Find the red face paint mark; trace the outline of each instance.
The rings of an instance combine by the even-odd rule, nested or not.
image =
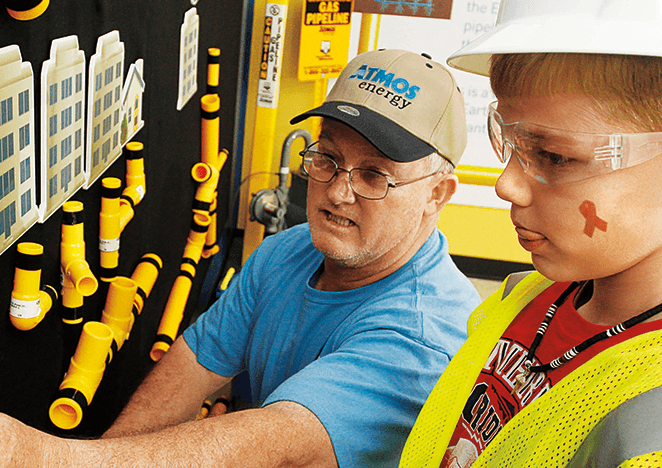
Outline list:
[[[596,228],[606,233],[607,227],[607,222],[597,216],[596,211],[596,207],[594,203],[590,201],[586,200],[580,205],[579,210],[582,215],[586,220],[584,232],[587,236],[592,237]]]

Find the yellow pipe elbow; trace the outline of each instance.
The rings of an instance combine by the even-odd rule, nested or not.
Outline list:
[[[58,395],[49,408],[49,416],[51,420],[57,427],[67,430],[75,428],[82,420],[84,411],[91,402],[103,376],[111,344],[113,340],[113,331],[105,324],[98,322],[87,322],[83,327],[80,339],[73,357],[71,359],[69,368],[59,388]]]
[[[43,246],[36,243],[24,242],[18,244],[15,265],[14,287],[11,293],[10,306],[10,320],[14,327],[23,331],[31,330],[38,325],[52,306],[57,297],[57,292],[50,286],[46,286],[41,290],[39,289],[43,256]]]
[[[64,203],[63,208],[63,215],[61,241],[61,270],[63,277],[69,278],[78,292],[84,296],[90,296],[95,293],[98,287],[98,282],[85,259],[84,220],[83,203],[76,201],[69,201]]]
[[[117,178],[109,177],[102,180],[99,234],[100,265],[101,269],[100,277],[102,281],[112,281],[117,275],[117,270],[119,262],[120,234],[121,236],[120,219],[120,207],[121,181]]]
[[[180,326],[183,319],[185,309],[191,289],[193,280],[193,276],[185,271],[181,271],[174,283],[167,301],[157,332],[156,338],[151,350],[150,355],[151,359],[157,363],[175,341]]]
[[[113,358],[116,353],[121,349],[125,341],[129,339],[131,330],[135,321],[135,318],[132,312],[134,301],[138,286],[132,279],[123,277],[117,277],[110,283],[106,301],[102,314],[101,322],[109,327],[113,332],[113,341],[109,355],[109,362]]]
[[[144,307],[144,303],[149,296],[163,266],[161,258],[157,255],[152,253],[148,253],[143,256],[130,278],[137,284],[137,291],[133,303],[133,309],[135,316],[140,315]]]

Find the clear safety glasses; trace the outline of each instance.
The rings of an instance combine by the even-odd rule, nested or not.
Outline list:
[[[380,200],[386,197],[390,188],[394,188],[410,184],[432,176],[439,172],[434,172],[421,177],[405,181],[393,182],[384,174],[372,169],[362,168],[353,168],[349,170],[339,167],[334,159],[330,156],[324,153],[317,151],[317,141],[299,153],[303,158],[303,162],[302,166],[305,173],[312,179],[318,182],[324,183],[328,183],[335,178],[338,172],[347,172],[349,175],[349,183],[354,193],[360,197],[370,200]]]
[[[490,141],[501,163],[507,163],[511,156],[515,155],[526,174],[542,183],[549,184],[565,184],[578,181],[642,163],[662,154],[662,133],[602,134],[591,134],[553,128],[527,122],[504,123],[496,109],[497,100],[489,105],[488,130]]]

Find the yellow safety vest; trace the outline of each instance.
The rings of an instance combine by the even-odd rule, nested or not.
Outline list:
[[[623,402],[643,392],[662,385],[662,330],[646,333],[617,344],[600,353],[573,371],[542,396],[521,410],[494,438],[471,467],[564,467],[595,424],[611,410]],[[535,271],[523,279],[503,298],[507,279],[500,288],[473,312],[469,319],[469,338],[451,361],[429,396],[407,440],[400,462],[401,468],[439,467],[470,393],[490,353],[511,322],[528,303],[553,283]],[[645,460],[637,457],[625,462],[621,467],[647,467],[662,466],[662,452],[647,454]]]

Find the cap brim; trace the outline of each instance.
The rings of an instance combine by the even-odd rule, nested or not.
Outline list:
[[[339,101],[330,101],[314,109],[308,111],[293,118],[289,123],[296,124],[312,116],[331,118],[341,122],[358,132],[387,157],[397,162],[412,162],[436,152],[435,148],[384,116],[363,106]]]

